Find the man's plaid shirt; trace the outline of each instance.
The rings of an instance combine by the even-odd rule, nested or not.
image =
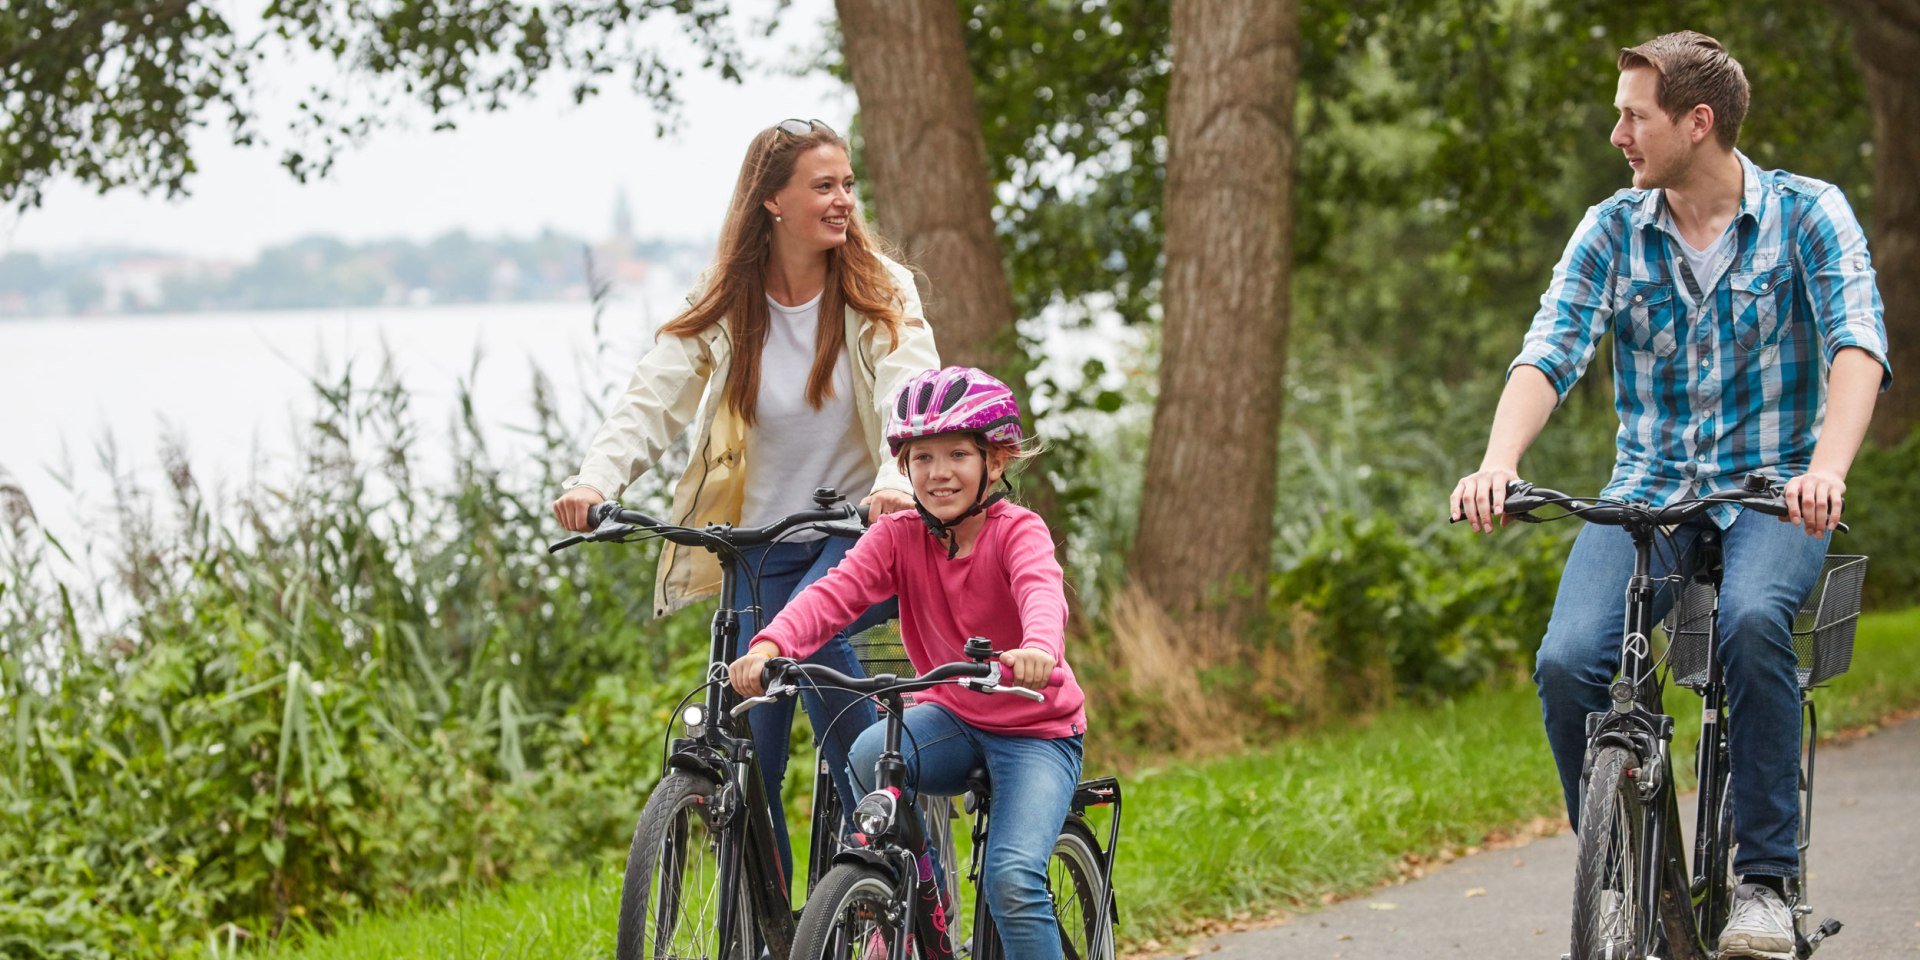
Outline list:
[[[1529,364],[1543,371],[1562,399],[1584,371],[1602,334],[1612,332],[1619,430],[1615,471],[1602,496],[1660,504],[1735,488],[1749,471],[1784,480],[1807,470],[1825,413],[1825,368],[1842,347],[1860,347],[1881,362],[1883,391],[1891,381],[1882,305],[1862,230],[1842,192],[1832,185],[1781,171],[1765,171],[1737,153],[1744,172],[1744,192],[1730,261],[1717,278],[1698,278],[1702,296],[1690,297],[1673,246],[1681,242],[1660,190],[1624,190],[1588,210],[1557,265],[1514,366]],[[1721,527],[1731,523],[1737,508],[1727,507],[1712,514]]]

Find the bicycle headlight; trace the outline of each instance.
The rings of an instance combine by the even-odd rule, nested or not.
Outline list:
[[[706,718],[704,704],[691,704],[683,711],[682,718],[689,738],[698,738],[703,735]]]
[[[853,821],[857,830],[868,837],[886,836],[892,830],[897,810],[896,797],[891,790],[880,790],[869,794],[859,803],[853,814]]]

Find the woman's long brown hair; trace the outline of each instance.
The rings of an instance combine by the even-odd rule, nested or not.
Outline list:
[[[775,127],[763,131],[750,143],[722,229],[710,280],[688,309],[663,326],[660,333],[690,337],[724,321],[733,344],[732,370],[727,388],[728,403],[747,426],[754,424],[760,383],[761,359],[769,324],[765,277],[771,252],[773,221],[763,204],[789,183],[799,156],[826,144],[850,153],[844,139],[818,123],[806,134],[790,134]],[[850,307],[885,328],[896,347],[900,324],[904,322],[894,281],[879,258],[883,240],[868,230],[857,207],[849,216],[846,243],[827,251],[826,285],[819,305],[815,355],[806,389],[806,401],[817,410],[833,395],[832,372],[845,343],[844,310]]]

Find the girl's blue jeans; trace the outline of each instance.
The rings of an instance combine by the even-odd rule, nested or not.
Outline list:
[[[744,654],[765,622],[773,620],[789,601],[827,573],[843,558],[854,541],[841,536],[807,541],[774,543],[745,549],[733,601],[741,621],[736,657]],[[857,804],[860,794],[852,793],[846,774],[849,747],[855,737],[878,719],[872,703],[850,693],[822,688],[805,690],[800,697],[813,726],[817,746],[830,772],[844,811]],[[757,707],[747,714],[785,876],[794,877],[788,829],[780,798],[788,763],[794,702],[784,699]],[[891,599],[875,605],[806,660],[857,677],[865,676],[846,638],[897,616],[897,602]],[[761,608],[757,617],[753,607],[752,585],[757,578]]]
[[[1794,617],[1822,569],[1830,536],[1809,537],[1802,528],[1752,510],[1742,510],[1722,535],[1723,570],[1718,626],[1730,717],[1729,738],[1737,873],[1787,877],[1797,876],[1801,710],[1792,631]],[[1632,574],[1635,552],[1630,536],[1620,527],[1592,524],[1581,530],[1567,562],[1534,676],[1570,819],[1577,829],[1588,714],[1609,708],[1608,688],[1619,668],[1626,607],[1625,587]],[[1680,559],[1689,562],[1702,528],[1689,523],[1674,531]],[[1674,557],[1662,537],[1654,552],[1653,577],[1664,577],[1674,569]],[[1656,594],[1655,618],[1663,618],[1674,603],[1675,591],[1664,587]]]
[[[987,768],[992,790],[991,821],[981,871],[984,893],[1006,956],[1028,960],[1055,960],[1063,955],[1053,909],[1046,885],[1048,862],[1068,812],[1081,773],[1082,737],[1051,739],[993,734],[969,725],[938,705],[924,704],[905,710],[901,749],[907,766],[909,791],[938,796],[964,793],[966,774],[978,766]],[[875,764],[884,748],[885,724],[876,724],[861,734],[851,750],[852,778],[863,795],[875,786]],[[905,803],[904,808],[919,817],[917,805]]]

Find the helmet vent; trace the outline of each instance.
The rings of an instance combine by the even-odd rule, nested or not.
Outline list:
[[[949,384],[941,400],[939,408],[941,412],[950,411],[966,394],[970,385],[966,378],[958,378]]]

